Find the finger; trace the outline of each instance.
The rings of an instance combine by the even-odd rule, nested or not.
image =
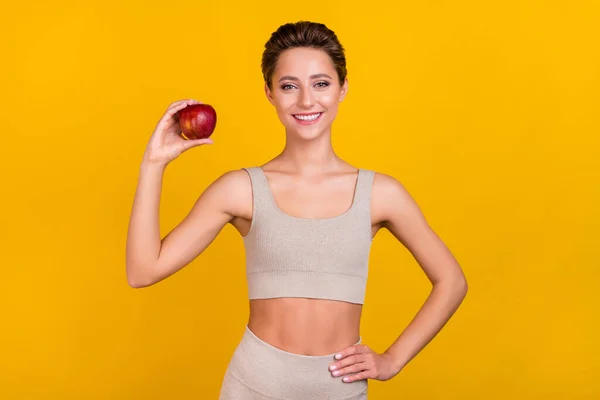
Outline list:
[[[329,369],[332,371],[339,370],[345,367],[358,363],[364,362],[364,360],[358,355],[354,354],[349,356],[348,356],[341,360],[335,363],[330,365]]]
[[[360,347],[362,346],[357,344],[348,347],[335,355],[335,359],[339,360],[349,355],[354,354],[360,353],[361,352]]]
[[[188,106],[189,105],[196,104],[200,104],[200,102],[196,100],[190,99],[186,100],[183,100],[179,102],[175,103],[167,109],[167,112],[171,112],[174,110],[180,110]]]
[[[171,103],[167,108],[168,109],[179,106],[183,104],[198,104],[202,103],[197,100],[193,99],[183,99]]]
[[[169,120],[173,117],[180,111],[186,107],[190,104],[196,104],[194,100],[184,100],[168,108],[164,115],[163,114],[162,120],[165,121]]]
[[[344,383],[349,383],[357,381],[362,380],[368,379],[368,373],[367,371],[363,371],[352,375],[346,376],[342,379]]]
[[[181,110],[189,105],[196,104],[203,104],[199,101],[194,99],[184,99],[186,100],[181,100],[173,103],[168,107],[165,114],[170,116]]]
[[[194,147],[206,144],[213,144],[213,143],[212,139],[208,138],[205,139],[187,140],[186,140],[183,146],[184,146],[184,150],[187,150],[193,147]]]
[[[368,368],[368,367],[367,363],[363,362],[359,362],[332,372],[332,375],[336,377],[350,374],[363,371]]]

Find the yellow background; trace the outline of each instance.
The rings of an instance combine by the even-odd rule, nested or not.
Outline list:
[[[323,22],[335,31],[347,50],[350,89],[333,129],[336,152],[355,165],[391,174],[404,183],[420,205],[431,225],[453,251],[467,275],[471,290],[457,314],[442,331],[398,376],[387,382],[371,381],[371,399],[600,399],[600,354],[598,244],[600,190],[599,131],[600,11],[596,1],[552,1],[302,2],[188,1],[173,2],[16,2],[3,8],[2,23],[1,202],[1,272],[0,395],[2,399],[215,399],[227,364],[248,317],[242,240],[230,225],[194,263],[156,286],[138,290],[128,287],[125,276],[125,238],[141,157],[155,124],[171,102],[188,96],[213,105],[219,114],[213,145],[190,150],[166,168],[161,209],[161,229],[164,235],[182,219],[204,188],[224,171],[263,163],[281,151],[285,135],[274,111],[264,96],[260,60],[264,44],[278,25],[303,19]],[[386,350],[425,300],[431,286],[410,255],[386,230],[374,240],[362,331],[364,341],[377,351]]]

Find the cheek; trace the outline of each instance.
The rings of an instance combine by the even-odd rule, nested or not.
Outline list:
[[[290,115],[295,108],[296,104],[291,98],[291,96],[281,99],[275,104],[276,112],[281,122],[285,124],[288,119],[292,116]]]
[[[296,99],[292,96],[284,96],[278,100],[277,105],[277,109],[282,112],[287,113],[292,108],[296,106]]]
[[[331,94],[324,94],[320,97],[319,101],[321,104],[329,109],[333,109],[337,107],[338,101],[339,96],[333,93],[329,93]]]

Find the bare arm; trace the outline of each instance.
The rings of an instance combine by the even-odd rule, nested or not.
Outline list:
[[[230,178],[246,173],[241,171],[237,174],[225,174],[210,185],[200,197],[186,218],[161,241],[159,223],[159,208],[163,177],[166,166],[184,152],[194,147],[212,143],[211,138],[187,140],[180,136],[181,128],[179,122],[178,113],[189,105],[201,103],[193,99],[186,99],[172,102],[158,122],[146,148],[141,167],[128,229],[126,249],[126,274],[129,285],[133,287],[142,287],[151,285],[176,272],[194,259],[211,243],[222,228],[232,217],[232,206],[235,179]]]
[[[138,288],[148,286],[158,282],[173,274],[197,258],[214,240],[223,227],[232,219],[237,208],[235,192],[248,176],[242,171],[231,171],[224,174],[212,183],[200,196],[186,217],[161,240],[159,225],[159,208],[161,185],[164,168],[159,165],[143,163],[131,217],[127,243],[127,279],[130,286]]]
[[[409,250],[434,287],[425,302],[413,319],[394,343],[384,353],[391,355],[398,372],[436,336],[458,308],[467,292],[467,282],[460,266],[450,251],[429,225],[416,203],[400,182],[385,174],[377,174],[379,206],[385,218],[384,226]]]
[[[128,228],[126,247],[126,271],[128,283],[135,288],[143,286],[144,269],[154,264],[158,257],[161,246],[159,223],[159,208],[165,164],[154,162],[142,162]]]

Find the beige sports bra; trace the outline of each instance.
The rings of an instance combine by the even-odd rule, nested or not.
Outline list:
[[[372,239],[370,204],[374,171],[359,168],[352,205],[344,214],[329,218],[300,218],[289,215],[280,210],[276,203],[263,170],[259,167],[242,168],[250,175],[253,194],[253,216],[249,232],[243,239],[246,252],[246,271],[249,299],[259,299],[289,297],[320,298],[363,304],[368,274],[368,263]]]

